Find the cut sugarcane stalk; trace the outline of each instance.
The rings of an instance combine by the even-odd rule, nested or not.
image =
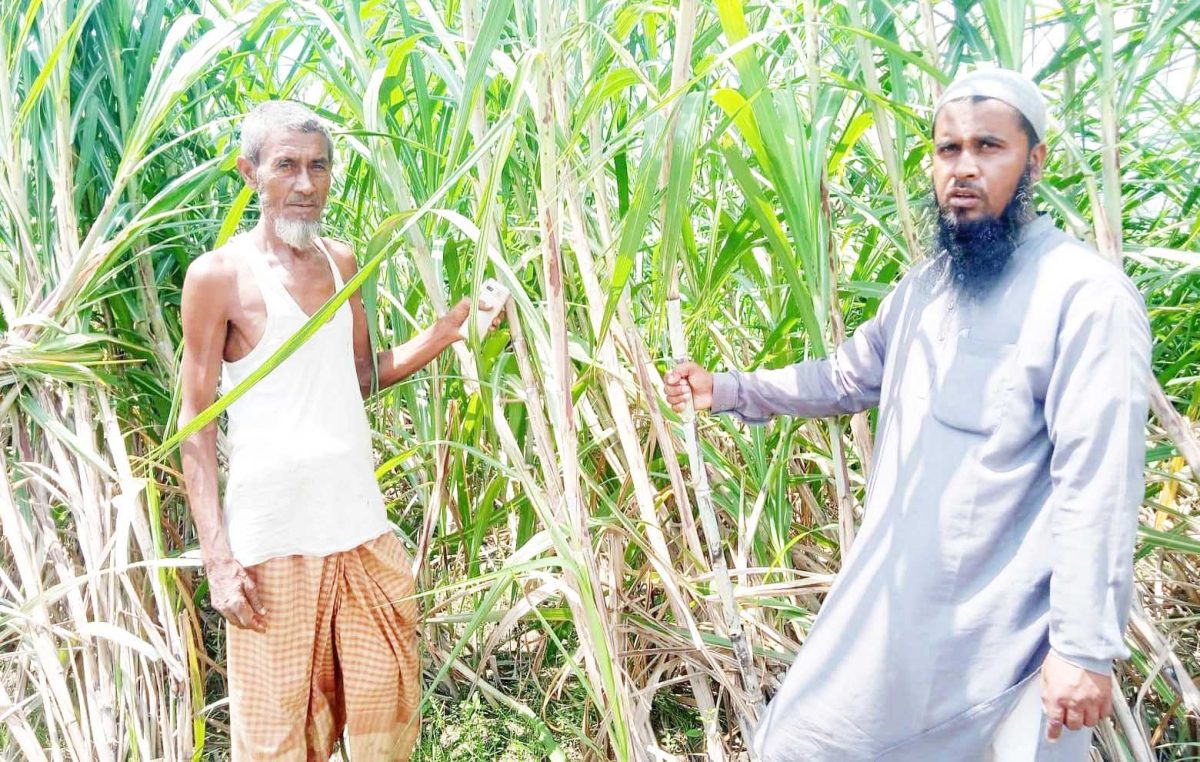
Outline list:
[[[699,439],[694,408],[689,397],[681,417],[683,423],[685,442],[692,486],[706,545],[708,560],[724,610],[727,629],[742,680],[743,689],[748,695],[754,716],[746,716],[745,712],[738,713],[744,736],[748,739],[763,705],[761,686],[754,662],[752,649],[741,621],[723,548],[723,539],[716,516]],[[680,301],[678,293],[671,293],[667,299],[669,335],[672,355],[677,364],[689,360],[686,340],[682,325]]]

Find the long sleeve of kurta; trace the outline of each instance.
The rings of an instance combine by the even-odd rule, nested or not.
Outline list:
[[[1129,283],[1115,280],[1083,282],[1064,306],[1056,341],[1056,355],[1043,406],[1051,444],[1049,508],[1052,512],[1053,559],[1050,586],[1050,645],[1067,661],[1094,672],[1108,673],[1112,659],[1126,656],[1123,635],[1131,599],[1132,577],[1131,557],[1137,525],[1137,509],[1144,496],[1143,476],[1148,389],[1150,377],[1150,333],[1142,300]]]
[[[774,416],[824,417],[858,412],[878,405],[883,374],[887,342],[887,326],[896,291],[884,298],[876,315],[865,323],[829,357],[801,362],[781,369],[762,369],[751,372],[734,371],[714,374],[712,413],[732,413],[746,423],[764,423]]]

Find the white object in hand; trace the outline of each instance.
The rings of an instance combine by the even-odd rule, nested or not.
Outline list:
[[[504,307],[510,296],[510,291],[494,279],[487,279],[481,285],[477,300],[475,312],[476,330],[479,336],[485,336],[495,318]],[[461,324],[459,331],[463,339],[468,338],[469,328],[469,319]],[[487,304],[488,310],[480,308],[481,304]]]

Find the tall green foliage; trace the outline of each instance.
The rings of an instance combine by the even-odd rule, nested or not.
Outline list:
[[[773,367],[826,353],[872,312],[924,246],[930,104],[953,73],[985,62],[1018,66],[1038,78],[1052,105],[1049,166],[1038,203],[1109,257],[1122,257],[1151,308],[1158,382],[1192,431],[1200,405],[1199,275],[1198,2],[885,2],[881,0],[645,3],[380,0],[191,3],[174,0],[24,0],[0,8],[0,407],[5,464],[0,491],[0,746],[29,759],[187,758],[224,753],[220,622],[206,607],[176,457],[178,294],[187,263],[254,221],[254,203],[234,172],[237,117],[262,98],[298,98],[317,108],[337,130],[337,181],[327,218],[329,231],[356,244],[375,344],[399,343],[486,277],[500,278],[515,294],[503,332],[458,346],[417,377],[371,399],[381,486],[420,567],[429,698],[476,690],[529,723],[544,755],[641,759],[683,730],[692,750],[718,760],[741,745],[737,720],[758,702],[743,682],[691,493],[678,419],[660,403],[660,374],[668,365],[667,304],[679,292],[689,353],[710,366]],[[739,615],[769,686],[798,648],[856,526],[870,460],[870,418],[843,421],[783,420],[752,430],[715,417],[701,420],[700,433]],[[1178,428],[1162,410],[1149,424],[1148,491],[1138,552],[1139,602],[1120,679],[1127,701],[1098,740],[1110,759],[1181,759],[1200,737],[1196,647],[1200,550],[1196,485]]]

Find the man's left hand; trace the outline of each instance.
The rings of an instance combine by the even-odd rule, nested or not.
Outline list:
[[[1112,703],[1111,680],[1110,675],[1092,672],[1072,664],[1051,651],[1043,664],[1041,671],[1041,696],[1048,723],[1047,737],[1051,740],[1057,740],[1061,735],[1064,726],[1073,731],[1086,727],[1094,727],[1098,722],[1111,714]]]

